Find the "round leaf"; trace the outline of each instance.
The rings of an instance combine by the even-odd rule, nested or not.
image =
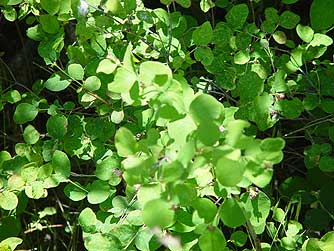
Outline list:
[[[6,191],[2,191],[4,192],[0,192],[0,207],[4,209],[5,210],[12,210],[16,208],[18,204],[18,199],[14,192]]]
[[[26,143],[29,144],[36,144],[39,139],[40,135],[38,131],[32,125],[28,125],[24,130],[23,136]]]
[[[298,24],[296,28],[296,30],[298,35],[303,41],[308,43],[312,41],[314,34],[314,32],[312,28],[308,26],[304,26],[300,24]]]
[[[226,240],[223,234],[218,228],[214,227],[208,227],[202,234],[199,238],[199,246],[202,251],[212,251],[223,250],[226,246]]]
[[[80,188],[80,184],[75,185],[71,183],[70,183],[65,186],[64,191],[65,195],[73,201],[78,201],[82,200],[86,197],[87,193],[85,190]]]
[[[154,227],[158,226],[162,228],[164,228],[170,226],[174,221],[174,212],[169,203],[161,199],[156,199],[146,202],[145,204],[142,213],[143,220],[145,224],[149,227]]]
[[[48,90],[56,92],[61,91],[67,88],[70,84],[71,83],[67,80],[61,79],[60,75],[59,75],[55,73],[53,74],[52,74],[50,78],[46,81],[44,85]]]
[[[83,67],[79,64],[70,64],[68,67],[68,73],[70,76],[71,77],[76,80],[82,80],[84,76],[84,71]]]
[[[97,73],[101,73],[110,74],[114,72],[117,67],[117,64],[113,62],[109,59],[103,59],[99,64],[96,70]]]
[[[200,123],[204,123],[208,120],[214,120],[219,118],[222,110],[224,106],[213,97],[209,95],[205,94],[201,94],[194,99],[190,105],[189,110],[190,113],[192,117],[196,122]]]
[[[97,180],[88,186],[89,193],[88,191],[87,199],[90,204],[97,204],[101,203],[107,199],[109,197],[111,189],[107,182],[101,181],[102,180]]]
[[[101,82],[99,78],[95,76],[91,76],[89,77],[85,80],[85,81],[83,85],[84,88],[90,91],[95,91],[99,89],[100,89],[101,85]]]
[[[67,131],[68,122],[66,117],[63,115],[58,114],[49,118],[46,124],[47,131],[49,135],[57,139],[62,139],[65,135]]]
[[[17,124],[21,124],[34,120],[38,113],[38,109],[34,106],[30,104],[26,103],[22,103],[17,106],[15,111],[14,114],[14,122]]]
[[[233,198],[227,198],[221,206],[221,218],[223,222],[226,226],[234,228],[234,227],[238,227],[246,223],[246,219],[242,209],[239,202],[238,202]]]
[[[231,187],[236,185],[242,180],[245,169],[245,166],[239,161],[228,159],[223,157],[218,160],[215,170],[216,176],[218,180],[222,185],[226,186]]]

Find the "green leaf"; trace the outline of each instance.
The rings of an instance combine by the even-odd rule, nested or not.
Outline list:
[[[34,120],[38,113],[38,109],[33,105],[26,103],[20,103],[16,108],[13,118],[14,118],[14,122],[17,124],[23,124],[30,121]]]
[[[8,191],[2,191],[4,192],[0,192],[0,207],[5,210],[13,210],[17,207],[18,203],[18,199],[15,193]]]
[[[62,0],[41,0],[40,3],[43,9],[47,11],[50,15],[54,15],[59,11],[60,5],[60,1]]]
[[[233,244],[237,246],[237,247],[241,247],[245,245],[247,241],[248,237],[248,236],[245,232],[238,230],[240,231],[237,231],[233,232],[230,238]]]
[[[70,161],[65,153],[61,151],[57,150],[56,150],[53,155],[52,158],[52,165],[54,169],[55,173],[55,177],[58,181],[63,182],[67,180],[70,175],[71,170]]]
[[[200,5],[200,7],[203,12],[207,12],[216,5],[215,4],[215,3],[212,2],[212,0],[201,0]]]
[[[79,183],[75,182],[76,185],[70,183],[65,186],[64,191],[65,195],[73,201],[79,201],[84,199],[85,197],[86,199],[87,192],[83,189]]]
[[[330,37],[324,34],[319,33],[315,33],[311,42],[310,41],[310,45],[314,47],[319,46],[329,46],[333,43],[333,39]]]
[[[200,94],[192,101],[189,108],[189,112],[194,121],[200,124],[200,123],[204,123],[208,120],[215,120],[219,118],[222,112],[223,108],[224,108],[222,104],[213,97],[209,95],[205,94]]]
[[[160,85],[160,86],[170,82],[172,78],[172,72],[170,68],[166,65],[162,63],[153,61],[148,61],[141,63],[140,67],[139,72],[140,81],[145,84],[147,85],[151,85],[153,83]]]
[[[249,12],[248,6],[245,4],[236,4],[230,9],[226,16],[226,20],[228,24],[229,24],[235,29],[242,28],[247,19]]]
[[[10,7],[12,6],[8,6],[4,8],[2,12],[6,20],[11,21],[9,22],[14,22],[17,18],[17,13],[15,9],[16,8]]]
[[[10,103],[13,104],[19,102],[21,99],[21,94],[16,90],[11,90],[7,92],[6,92],[4,96],[5,100]]]
[[[119,93],[124,93],[129,92],[132,87],[136,81],[137,79],[137,77],[135,73],[123,67],[121,67],[117,69],[114,79],[112,82],[108,84],[108,90],[112,92]]]
[[[176,0],[174,1],[180,5],[185,8],[189,8],[191,5],[191,0]]]
[[[91,232],[95,231],[97,222],[97,219],[95,214],[92,209],[88,208],[85,208],[79,215],[78,220],[79,224],[84,232]]]
[[[95,91],[99,90],[101,86],[101,82],[99,78],[95,76],[91,76],[87,78],[84,82],[83,87],[88,90],[93,92],[94,91]]]
[[[107,182],[99,180],[97,180],[88,186],[88,190],[87,199],[90,204],[97,204],[101,203],[106,200],[109,196],[111,191],[110,187]]]
[[[237,88],[239,92],[241,102],[245,103],[253,100],[262,93],[264,88],[264,84],[263,79],[260,78],[257,74],[257,73],[250,71],[249,71],[240,77],[238,82],[237,83]]]
[[[287,40],[286,34],[282,31],[275,31],[273,35],[274,40],[279,44],[285,44]]]
[[[322,30],[330,28],[334,23],[334,2],[331,0],[313,0],[310,10],[310,13],[311,25],[314,30]]]
[[[209,21],[208,21],[199,26],[194,32],[193,30],[192,38],[196,46],[205,46],[209,44],[212,40],[213,35],[213,31],[211,25]]]
[[[162,166],[162,172],[161,177],[162,175],[162,180],[167,183],[170,182],[176,181],[180,179],[185,170],[185,169],[182,164],[178,161],[174,161],[172,162]]]
[[[238,227],[246,223],[246,219],[242,208],[240,204],[236,199],[232,198],[227,198],[223,203],[221,206],[221,218],[224,224],[229,227],[234,228],[234,227]]]
[[[116,124],[120,124],[123,121],[124,117],[124,111],[122,110],[120,111],[113,111],[111,114],[110,118],[112,122]]]
[[[68,73],[70,76],[72,78],[76,80],[83,80],[84,75],[84,71],[83,67],[79,64],[77,64],[73,63],[75,64],[70,64],[68,67]]]
[[[214,54],[212,52],[210,48],[206,47],[197,47],[194,53],[195,59],[200,62],[205,66],[210,65],[212,62],[214,58]]]
[[[271,152],[280,151],[285,147],[285,141],[281,138],[267,138],[263,140],[262,139],[260,146],[260,147],[263,151],[267,151]]]
[[[42,27],[42,28],[46,33],[55,34],[59,31],[60,27],[59,23],[56,16],[46,15],[40,15],[39,17],[39,21]]]
[[[110,179],[114,176],[115,169],[120,168],[120,164],[119,160],[112,156],[109,156],[101,162],[96,165],[96,172],[95,170],[96,177],[100,179],[101,180],[106,181]]]
[[[43,182],[39,181],[34,181],[30,183],[30,184],[25,187],[25,194],[30,198],[35,199],[39,199],[43,197],[45,193],[44,186]]]
[[[106,4],[105,2],[106,9],[112,13],[113,14],[117,16],[124,16],[126,14],[124,9],[121,4],[120,0],[107,0]]]
[[[15,250],[17,246],[21,244],[24,241],[20,238],[14,237],[10,237],[0,242],[0,250],[3,250],[1,249],[3,246],[7,246],[11,249],[9,251]]]
[[[24,129],[23,136],[23,137],[26,143],[29,144],[33,145],[34,144],[39,140],[40,135],[38,131],[36,130],[34,126],[30,125],[29,125]]]
[[[114,72],[117,67],[117,64],[113,62],[111,61],[113,60],[107,59],[102,59],[104,60],[100,61],[98,66],[96,70],[96,73],[101,73],[110,74]]]
[[[229,187],[235,186],[242,180],[245,169],[245,166],[239,161],[233,160],[223,157],[218,160],[215,169],[216,176],[219,182],[223,185]]]
[[[294,13],[290,11],[287,10],[282,13],[280,17],[280,21],[279,24],[284,28],[289,29],[293,29],[299,23],[300,19],[300,17]]]
[[[11,159],[11,156],[9,152],[5,151],[0,151],[0,170],[4,162]]]
[[[68,122],[67,118],[63,115],[59,114],[54,115],[56,116],[51,116],[47,121],[46,126],[48,134],[53,137],[57,139],[63,139],[67,132]]]
[[[303,26],[305,25],[298,24],[296,28],[296,29],[298,35],[304,42],[308,43],[312,41],[314,34],[314,32],[312,28],[308,26]]]
[[[53,73],[50,78],[44,83],[44,85],[48,90],[56,92],[64,90],[70,85],[70,81],[69,81],[65,79],[61,79],[60,75],[56,73]]]
[[[303,103],[298,98],[294,98],[291,100],[287,100],[285,99],[279,102],[278,105],[282,115],[289,119],[293,119],[298,118],[303,111],[304,110]]]
[[[209,226],[201,235],[199,238],[198,242],[199,246],[202,251],[212,251],[223,250],[226,246],[226,240],[223,234],[217,227],[213,227]]]
[[[237,52],[234,56],[234,63],[237,64],[242,65],[248,63],[250,59],[250,55],[248,51],[240,50],[242,51]]]
[[[137,145],[137,141],[136,141],[134,136],[130,130],[124,127],[122,127],[116,132],[115,137],[115,147],[116,145],[118,155],[122,157],[126,157],[132,155],[134,155],[137,151],[138,150]]]
[[[174,214],[175,214],[171,206],[168,202],[161,199],[155,199],[145,203],[142,213],[143,220],[145,224],[149,227],[154,227],[158,226],[162,228],[165,228],[173,224],[174,220]]]
[[[328,156],[325,156],[321,157],[321,158],[319,162],[319,166],[320,170],[324,171],[325,172],[330,172],[334,171],[334,158]]]
[[[199,217],[204,219],[206,223],[212,222],[214,219],[217,213],[217,207],[210,199],[206,198],[198,198],[191,203],[192,207],[196,210]]]
[[[282,0],[282,3],[287,4],[293,4],[299,1],[300,0]]]

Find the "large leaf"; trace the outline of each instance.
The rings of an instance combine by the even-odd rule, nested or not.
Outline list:
[[[216,176],[218,180],[222,185],[231,187],[236,185],[242,180],[245,169],[245,166],[239,161],[228,159],[224,157],[219,159],[216,165],[215,170]]]
[[[322,30],[326,29],[330,27],[334,24],[334,1],[330,0],[313,0],[310,11],[311,24],[313,29],[318,30]]]
[[[226,240],[222,232],[218,228],[214,227],[208,227],[201,235],[199,238],[199,246],[202,251],[215,251],[224,249],[226,245]]]
[[[224,224],[229,227],[237,227],[242,225],[246,223],[246,219],[241,205],[240,204],[236,199],[232,198],[227,198],[223,203],[221,206],[221,218]]]
[[[116,132],[115,137],[115,147],[116,145],[118,155],[122,157],[126,157],[130,155],[134,155],[137,151],[137,143],[134,136],[130,130],[124,127],[122,127]]]
[[[60,75],[56,73],[53,73],[50,78],[46,81],[44,85],[48,90],[57,92],[65,89],[70,85],[70,81],[69,81],[65,79],[61,79]]]

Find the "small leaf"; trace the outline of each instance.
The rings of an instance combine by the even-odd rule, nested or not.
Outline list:
[[[53,73],[50,78],[44,83],[44,85],[48,90],[56,92],[61,91],[65,89],[70,85],[70,81],[63,79],[61,79],[60,75],[56,73]]]
[[[207,12],[216,5],[215,4],[215,3],[212,2],[212,0],[201,0],[200,5],[200,7],[203,12]]]
[[[124,93],[129,92],[132,87],[136,81],[137,79],[137,77],[135,73],[123,67],[119,67],[116,72],[114,79],[112,82],[108,84],[108,90],[112,92],[119,93]]]
[[[245,245],[247,241],[248,237],[248,236],[245,232],[241,231],[236,231],[234,232],[233,232],[230,239],[231,239],[232,243],[238,247],[241,247]]]
[[[71,77],[76,80],[83,80],[84,75],[84,71],[83,67],[79,64],[70,64],[68,67],[68,73],[70,76]]]
[[[96,73],[101,73],[110,74],[114,72],[117,67],[117,64],[113,62],[109,59],[103,59],[99,64],[96,70]]]
[[[304,26],[300,24],[298,24],[296,28],[296,30],[298,35],[303,41],[308,43],[312,41],[314,34],[314,32],[312,28],[308,26]]]
[[[242,180],[245,169],[245,166],[239,161],[228,159],[224,157],[219,159],[216,165],[215,170],[216,176],[219,182],[223,185],[229,187],[235,186]]]
[[[113,111],[110,117],[111,121],[116,124],[120,124],[123,120],[124,118],[124,114],[123,110],[119,111]]]
[[[67,179],[70,175],[71,169],[70,162],[67,156],[64,152],[57,150],[56,150],[53,155],[52,158],[52,165],[54,169],[55,173],[55,176],[58,181],[63,182],[67,180]]]
[[[190,114],[194,120],[198,123],[204,123],[208,120],[214,120],[219,118],[221,114],[223,107],[224,106],[213,97],[209,95],[205,94],[199,94],[191,103],[189,109]]]
[[[67,131],[68,122],[66,117],[64,115],[58,114],[54,116],[51,116],[48,120],[46,124],[47,131],[49,135],[57,139],[62,139],[66,135]]]
[[[287,38],[284,32],[282,31],[275,31],[275,33],[273,35],[274,40],[279,44],[285,44],[287,40]]]
[[[95,91],[99,90],[101,86],[101,82],[99,78],[95,76],[91,76],[87,78],[84,82],[83,87],[88,90],[93,92],[94,91]]]
[[[109,197],[111,189],[107,182],[101,181],[102,180],[97,180],[95,181],[87,187],[89,191],[87,195],[87,199],[90,204],[97,204],[101,203],[107,199]]]
[[[191,0],[176,0],[174,1],[180,5],[185,8],[189,8],[191,5]]]
[[[245,74],[240,77],[238,82],[237,85],[237,89],[239,90],[240,98],[241,102],[245,102],[245,103],[253,100],[263,92],[264,86],[264,82],[257,74],[257,73],[251,71],[247,71]]]
[[[106,181],[112,178],[115,170],[116,169],[120,167],[120,162],[115,157],[111,156],[109,156],[101,162],[96,165],[96,172],[95,170],[96,177],[100,179],[101,180]]]
[[[37,142],[39,139],[40,135],[38,131],[32,125],[28,125],[24,130],[23,137],[26,143],[31,145],[37,143]]]
[[[23,124],[30,121],[34,120],[38,113],[38,109],[34,106],[30,104],[26,103],[20,103],[16,108],[13,118],[14,118],[14,122],[17,124]]]
[[[262,139],[260,146],[260,147],[262,150],[271,152],[280,151],[285,147],[285,141],[281,138],[267,138],[263,140]]]
[[[174,220],[174,212],[169,203],[161,199],[156,199],[146,202],[145,204],[142,213],[143,220],[145,224],[149,227],[154,227],[158,226],[162,228],[165,228],[173,224]]]
[[[39,21],[42,26],[42,29],[47,33],[53,34],[57,33],[60,27],[59,23],[56,16],[46,15],[40,15],[39,17]]]
[[[64,191],[65,195],[73,201],[78,201],[82,200],[86,197],[87,193],[83,188],[79,188],[82,186],[78,183],[75,183],[78,185],[75,185],[71,183],[70,183],[65,186]]]
[[[196,210],[199,217],[204,219],[206,223],[212,222],[217,213],[217,207],[210,199],[206,198],[198,198],[192,202],[192,207]]]
[[[60,1],[62,0],[41,0],[40,3],[43,9],[47,11],[50,15],[54,15],[59,11],[60,5]]]
[[[198,242],[199,246],[202,251],[212,251],[223,250],[226,246],[226,240],[222,232],[216,227],[211,227],[209,226],[201,235],[199,238]]]
[[[197,47],[194,53],[195,59],[200,62],[205,66],[210,65],[212,62],[214,58],[214,54],[212,52],[210,48],[206,47]]]
[[[280,17],[280,21],[279,24],[284,28],[289,29],[293,29],[299,23],[300,19],[300,17],[294,13],[290,11],[287,10],[282,13]]]
[[[244,215],[243,210],[241,207],[240,203],[235,200],[237,199],[231,198],[227,198],[223,203],[221,206],[221,218],[224,224],[229,227],[234,228],[234,227],[238,227],[246,223],[246,219]]]
[[[234,29],[240,28],[243,26],[247,19],[249,12],[248,6],[245,4],[236,4],[230,9],[226,16],[226,20],[228,24],[232,25]]]
[[[79,224],[84,232],[91,232],[95,231],[97,222],[97,219],[95,214],[92,209],[88,208],[85,208],[79,215],[78,219],[79,223]]]
[[[250,59],[250,56],[248,51],[240,50],[242,51],[237,52],[234,56],[234,63],[237,64],[242,65],[248,63]]]
[[[209,21],[208,21],[204,23],[194,31],[193,30],[192,38],[195,44],[199,46],[205,46],[211,42],[213,34],[213,31],[211,25]],[[203,35],[204,34],[206,35]]]
[[[18,203],[18,199],[15,193],[8,191],[2,191],[4,192],[0,192],[0,207],[4,209],[5,210],[13,210],[17,207]]]
[[[124,127],[122,127],[116,132],[115,137],[115,147],[116,145],[118,155],[122,157],[126,157],[130,155],[134,155],[137,151],[137,143],[134,137],[134,136],[130,130]]]
[[[325,172],[330,172],[334,171],[334,158],[328,156],[325,156],[321,157],[321,158],[319,162],[319,166],[320,170],[324,171]]]
[[[43,182],[39,181],[34,181],[25,187],[25,194],[30,198],[35,199],[39,199],[43,197],[45,193],[44,186]]]

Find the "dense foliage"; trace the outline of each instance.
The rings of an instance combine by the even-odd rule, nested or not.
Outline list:
[[[1,24],[17,28],[0,37],[6,47],[0,56],[0,108],[1,114],[0,139],[0,251],[9,251],[17,249],[114,251],[121,250],[168,250],[175,251],[198,250],[277,250],[334,251],[334,233],[332,229],[334,217],[333,177],[334,161],[332,146],[334,142],[334,77],[332,28],[334,24],[334,0],[299,1],[295,0],[268,1],[188,0],[172,0],[150,1],[130,0],[0,0]],[[10,41],[20,41],[22,50],[15,55]]]

